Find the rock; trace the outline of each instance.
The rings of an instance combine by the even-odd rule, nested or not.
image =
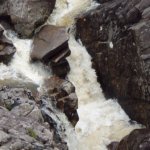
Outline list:
[[[117,149],[119,142],[113,142],[107,146],[108,150],[117,150]]]
[[[51,25],[46,25],[36,34],[33,43],[33,48],[31,52],[31,59],[34,60],[39,60],[43,61],[47,63],[51,61],[55,62],[56,63],[64,58],[70,54],[70,50],[68,50],[68,40],[69,36],[67,32],[66,28],[62,27],[59,27]]]
[[[8,142],[10,139],[11,138],[10,135],[9,135],[3,131],[0,130],[0,145],[1,145]]]
[[[37,103],[38,101],[38,97],[32,95],[31,91],[27,89],[21,88],[16,88],[2,87],[0,90],[0,145],[0,149],[6,150],[11,149],[9,150],[28,149],[26,150],[33,149],[42,149],[49,150],[53,149],[68,150],[67,145],[65,141],[64,140],[65,135],[64,134],[64,130],[60,130],[56,127],[58,122],[55,122],[54,118],[59,118],[56,113],[50,113],[50,110],[47,110],[46,113],[50,114],[51,119],[52,123],[46,123],[44,119],[45,115],[43,115],[43,104]],[[62,125],[60,123],[60,129],[62,129]],[[57,138],[59,138],[59,143],[57,139]],[[56,126],[53,124],[56,123]],[[54,133],[58,133],[57,135]],[[62,134],[59,133],[61,132]]]
[[[77,112],[78,104],[78,99],[75,92],[75,88],[72,83],[66,80],[61,79],[55,76],[54,76],[45,80],[44,87],[45,88],[48,95],[55,106],[56,107],[60,109],[61,111],[65,113],[69,121],[75,126],[77,122],[79,119]]]
[[[6,107],[7,109],[12,110],[13,108],[23,104],[27,104],[28,101],[29,106],[35,105],[34,98],[32,94],[29,90],[25,90],[24,88],[15,88],[3,87],[1,88],[0,89],[0,106]],[[27,106],[25,111],[29,111],[28,110]]]
[[[18,34],[22,37],[31,37],[33,34],[34,30],[45,22],[51,13],[53,9],[55,4],[55,0],[41,0],[43,1],[35,0],[25,0],[27,1],[21,0],[5,0],[7,1],[2,1],[0,7],[0,18],[1,18],[7,22],[11,22],[14,26],[14,27]]]
[[[53,75],[57,75],[58,77],[65,78],[70,69],[69,65],[66,59],[66,57],[70,55],[70,51],[68,47],[68,42],[69,36],[65,27],[59,27],[51,25],[47,25],[43,27],[36,35],[33,42],[33,46],[30,57],[31,57],[31,60],[34,61],[38,60],[43,62],[52,68]]]
[[[8,64],[8,61],[9,63],[12,57],[16,51],[15,47],[13,47],[13,46],[8,44],[0,43],[0,62],[2,62],[6,64]]]
[[[99,4],[105,3],[113,0],[97,0],[97,2],[101,3]]]
[[[35,95],[37,94],[37,90],[39,87],[40,86],[36,84],[29,80],[29,81],[26,80],[22,81],[24,80],[20,80],[17,78],[10,78],[8,79],[1,79],[0,82],[0,87],[4,87],[5,86],[11,88],[25,88],[30,89],[30,90],[34,96]],[[24,78],[24,76],[21,77]]]
[[[150,127],[150,119],[149,115],[150,103],[149,104],[150,96],[150,44],[149,40],[150,36],[150,23],[149,19],[150,15],[150,1],[144,0],[118,0],[112,0],[108,3],[104,3],[99,6],[95,9],[85,13],[77,19],[76,27],[77,33],[77,38],[80,38],[84,46],[86,46],[87,50],[92,57],[93,66],[97,72],[98,80],[101,84],[103,90],[107,98],[116,98],[126,112],[132,119],[137,121]]]
[[[149,141],[150,135],[150,130],[148,129],[138,129],[133,131],[129,134],[129,135],[125,137],[117,144],[116,144],[117,146],[113,148],[108,149],[110,150],[149,150],[150,148],[150,139]]]
[[[0,26],[0,62],[2,62],[6,64],[8,64],[10,61],[12,57],[16,51],[16,49],[13,45],[3,34],[3,30]]]
[[[70,67],[68,62],[65,58],[64,60],[61,60],[61,61],[57,63],[52,62],[51,61],[50,66],[52,70],[52,73],[57,76],[61,78],[65,79],[65,78],[69,72],[70,71]]]

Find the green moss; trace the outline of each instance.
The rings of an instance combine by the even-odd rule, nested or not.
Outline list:
[[[12,108],[12,106],[11,105],[5,104],[5,106],[10,112]]]
[[[37,134],[36,133],[32,128],[28,128],[27,131],[28,135],[34,138],[35,140],[37,138]]]

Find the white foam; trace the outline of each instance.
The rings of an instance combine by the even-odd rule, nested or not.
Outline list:
[[[71,55],[68,59],[70,66],[71,70],[69,76],[69,80],[75,85],[78,98],[79,102],[78,115],[79,113],[79,121],[76,126],[75,129],[76,132],[71,128],[65,117],[62,116],[62,120],[66,126],[66,129],[68,145],[70,150],[106,150],[106,145],[113,141],[119,140],[126,135],[132,130],[141,126],[137,125],[130,125],[128,116],[124,112],[116,101],[111,99],[107,101],[104,97],[96,76],[95,72],[92,68],[91,62],[91,58],[87,52],[85,47],[81,43],[77,42],[72,34],[70,35],[69,46],[71,51]],[[11,39],[17,49],[17,51],[11,64],[9,67],[1,64],[0,68],[0,74],[2,71],[3,76],[14,76],[18,77],[18,74],[22,74],[37,84],[41,84],[44,78],[48,75],[44,69],[43,69],[41,64],[37,64],[31,65],[29,62],[29,55],[32,43],[32,40],[21,40],[13,36]],[[69,27],[74,23],[74,19],[81,13],[88,9],[94,4],[92,0],[57,0],[56,4],[56,8],[51,16],[47,22],[51,24]]]
[[[76,126],[76,131],[78,140],[79,150],[105,150],[107,145],[112,141],[118,141],[122,138],[128,134],[134,129],[141,127],[137,124],[133,125],[130,125],[129,118],[122,109],[115,99],[106,100],[103,95],[102,91],[99,84],[98,85],[97,78],[95,72],[92,68],[91,59],[84,46],[75,40],[72,34],[69,41],[69,46],[71,50],[71,55],[68,59],[71,69],[69,76],[69,80],[74,83],[79,102],[79,107],[78,111],[79,117],[79,121]]]

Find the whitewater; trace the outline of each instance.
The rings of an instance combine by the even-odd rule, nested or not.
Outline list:
[[[132,125],[129,123],[130,119],[125,113],[117,102],[117,100],[110,99],[106,100],[101,89],[100,85],[97,81],[97,79],[95,71],[92,67],[91,58],[86,49],[82,44],[81,40],[76,41],[74,37],[75,30],[74,29],[75,18],[79,15],[98,5],[91,0],[57,0],[55,9],[52,14],[49,18],[46,24],[51,24],[61,26],[65,26],[70,29],[69,47],[71,51],[71,55],[67,59],[69,63],[71,69],[68,77],[71,82],[75,85],[78,99],[78,110],[79,120],[74,130],[63,115],[60,115],[61,119],[65,126],[66,130],[67,139],[69,150],[107,150],[107,145],[113,141],[119,141],[133,130],[142,127],[136,123]],[[45,78],[49,77],[50,71],[41,64],[43,63],[37,63],[31,64],[29,56],[30,56],[30,51],[32,47],[32,40],[24,40],[17,38],[17,36],[9,31],[5,31],[5,35],[12,41],[17,50],[11,63],[8,67],[3,64],[0,64],[0,80],[8,79],[21,80],[32,82],[42,87],[43,81]]]

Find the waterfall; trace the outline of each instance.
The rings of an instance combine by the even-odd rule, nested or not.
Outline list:
[[[78,147],[70,150],[106,150],[107,148],[106,146],[112,141],[119,141],[133,130],[141,126],[137,124],[129,124],[129,117],[125,113],[117,102],[117,100],[110,99],[106,100],[103,94],[99,84],[97,81],[96,73],[92,67],[91,58],[86,49],[82,44],[81,41],[76,41],[73,33],[70,33],[69,46],[72,55],[68,57],[68,59],[71,70],[68,76],[69,80],[75,85],[78,99],[79,106],[78,111],[79,117],[79,121],[76,126],[75,129],[78,142]],[[90,0],[81,0],[83,1],[75,0],[77,1],[71,0],[67,0],[69,1],[63,0],[58,0],[56,3],[56,8],[52,15],[48,21],[48,23],[56,25],[64,26],[68,27],[73,24],[76,16],[85,11],[96,6],[97,4]]]
[[[68,59],[71,69],[69,76],[69,80],[75,85],[78,98],[79,106],[78,112],[79,116],[79,121],[76,126],[76,132],[77,138],[79,142],[79,150],[105,150],[107,145],[112,141],[119,141],[125,136],[130,133],[133,129],[141,127],[137,124],[131,125],[129,122],[129,118],[122,109],[116,100],[111,99],[107,100],[105,99],[99,84],[97,81],[96,73],[92,68],[91,58],[87,52],[85,48],[80,41],[78,43],[75,39],[73,35],[70,35],[69,46],[71,50],[71,55]]]
[[[125,113],[117,102],[117,100],[110,99],[106,100],[102,92],[102,90],[97,80],[96,73],[92,67],[91,58],[86,49],[83,45],[81,41],[76,41],[73,33],[70,33],[69,46],[71,54],[68,58],[71,70],[68,76],[69,80],[75,85],[78,98],[79,107],[78,110],[79,117],[79,121],[76,126],[74,131],[71,127],[64,115],[60,114],[61,120],[65,126],[67,138],[68,145],[70,150],[107,150],[106,146],[112,141],[119,141],[123,137],[130,133],[133,129],[141,127],[137,124],[130,125],[129,121],[129,117]],[[32,40],[22,40],[18,38],[12,33],[7,31],[5,33],[8,38],[12,40],[15,47],[16,47],[17,51],[11,63],[8,67],[3,64],[0,64],[0,80],[8,79],[11,78],[16,80],[29,81],[41,86],[44,78],[49,77],[49,71],[40,63],[31,64],[30,61],[29,56],[32,45]],[[74,23],[74,19],[81,13],[87,10],[96,6],[97,4],[91,0],[56,0],[56,7],[49,19],[48,18],[47,24],[51,24],[56,25],[70,27]]]

